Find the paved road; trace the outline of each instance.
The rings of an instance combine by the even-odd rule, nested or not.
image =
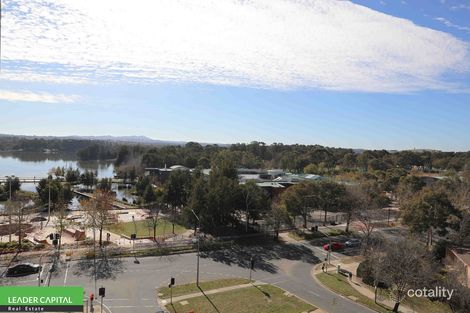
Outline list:
[[[200,262],[200,280],[208,280],[235,277],[248,277],[249,273],[247,260],[253,255],[256,260],[256,269],[253,274],[253,279],[276,285],[331,313],[367,313],[374,312],[348,300],[343,298],[325,289],[312,278],[310,273],[313,266],[325,258],[325,253],[319,245],[313,246],[308,243],[294,243],[296,244],[277,245],[266,247],[245,247],[235,246],[230,249],[216,251],[204,254]],[[155,313],[158,307],[156,300],[156,288],[167,285],[171,277],[176,277],[176,284],[196,281],[196,253],[182,255],[140,258],[140,264],[135,264],[133,258],[124,258],[119,261],[111,260],[113,264],[100,270],[101,275],[108,276],[97,281],[97,287],[106,286],[106,296],[103,304],[114,313]],[[91,292],[98,293],[94,289],[94,280],[89,276],[91,262],[79,261],[61,265],[58,273],[51,278],[50,285],[67,286],[77,285],[84,287],[87,295]],[[37,281],[33,275],[14,280],[13,285],[37,285]],[[337,253],[332,253],[334,259],[342,256]],[[48,272],[44,270],[43,276]]]

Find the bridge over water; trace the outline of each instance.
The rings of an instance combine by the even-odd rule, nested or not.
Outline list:
[[[47,179],[47,177],[36,176],[30,177],[22,177],[10,176],[13,178],[18,178],[21,183],[40,183],[38,182],[42,179]],[[7,182],[8,178],[9,177],[0,177],[0,183],[3,183]]]
[[[123,203],[118,201],[113,201],[113,207],[120,209],[126,210],[131,209],[137,209],[138,207],[134,205],[128,204]],[[80,191],[76,190],[73,190],[74,193],[83,197],[90,198],[94,198],[93,194]]]

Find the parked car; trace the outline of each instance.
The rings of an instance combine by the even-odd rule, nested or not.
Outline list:
[[[361,245],[361,240],[357,238],[352,238],[354,239],[351,239],[345,242],[345,246],[348,247],[356,247]]]
[[[339,242],[332,242],[331,245],[331,249],[332,251],[339,250],[344,248],[344,244],[343,244]],[[328,243],[324,245],[323,244],[323,249],[327,251],[329,250],[330,246],[330,244]]]
[[[27,263],[21,263],[8,268],[5,274],[6,277],[13,277],[24,276],[32,274],[37,273],[41,270],[41,266],[37,264]]]

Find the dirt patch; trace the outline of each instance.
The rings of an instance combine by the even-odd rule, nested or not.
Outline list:
[[[4,225],[0,225],[0,236],[5,236],[11,234],[16,234],[18,231],[18,224],[14,223],[13,222],[10,226],[9,224]],[[24,223],[26,224],[21,224],[21,228],[22,232],[23,233],[31,231],[32,227],[32,224]]]

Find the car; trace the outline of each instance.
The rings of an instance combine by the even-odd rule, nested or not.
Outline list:
[[[41,266],[37,264],[27,263],[21,263],[8,268],[5,274],[5,277],[14,277],[25,276],[37,273],[41,270]]]
[[[361,240],[357,238],[353,238],[345,242],[345,246],[348,247],[356,247],[361,245]]]
[[[331,245],[332,249],[331,249],[332,251],[339,250],[344,248],[344,244],[343,244],[339,242],[332,242]],[[328,243],[324,245],[323,244],[323,249],[327,251],[329,250],[330,246],[330,244]]]

